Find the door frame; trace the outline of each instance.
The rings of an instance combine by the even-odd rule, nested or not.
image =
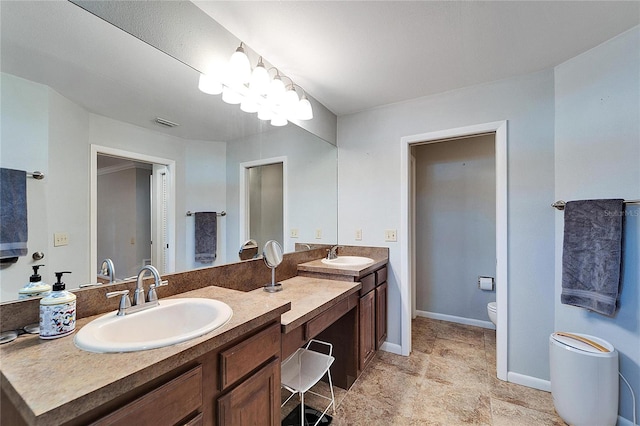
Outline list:
[[[508,221],[507,127],[507,120],[498,121],[406,136],[401,138],[401,192],[400,251],[401,265],[400,278],[401,316],[401,355],[409,355],[411,348],[412,291],[411,284],[414,278],[413,265],[411,264],[412,244],[414,229],[411,219],[411,164],[411,146],[441,141],[445,139],[452,139],[490,133],[495,133],[496,195],[496,288],[497,310],[496,366],[498,378],[506,381],[508,370],[508,252]]]
[[[239,231],[240,241],[238,247],[250,238],[248,234],[249,226],[249,199],[250,193],[247,188],[249,180],[249,169],[255,167],[276,164],[282,164],[283,180],[283,241],[281,242],[284,252],[294,251],[292,247],[287,246],[289,239],[286,238],[288,221],[288,184],[287,161],[287,156],[275,157],[239,163],[239,191]]]
[[[163,158],[115,148],[91,144],[90,163],[90,231],[89,235],[90,259],[90,276],[93,281],[97,275],[98,262],[97,255],[97,163],[98,155],[101,154],[134,160],[164,166],[166,170],[165,181],[165,189],[168,194],[168,201],[164,207],[167,213],[165,218],[168,248],[164,251],[165,255],[166,269],[162,274],[175,271],[175,254],[176,250],[175,227],[175,186],[172,178],[175,173],[175,161]],[[158,192],[160,180],[158,176],[153,176],[154,182],[158,183],[152,189],[152,200],[151,223],[158,223],[157,215],[163,208],[163,201]],[[163,249],[160,244],[155,243],[152,247],[152,260],[161,259]],[[156,229],[151,231],[152,241],[160,241],[161,230],[156,225]]]

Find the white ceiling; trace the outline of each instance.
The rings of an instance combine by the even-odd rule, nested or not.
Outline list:
[[[195,4],[255,51],[261,54],[337,115],[343,115],[391,103],[542,70],[555,66],[619,34],[640,23],[640,2],[594,1],[337,1],[205,1],[195,0]]]

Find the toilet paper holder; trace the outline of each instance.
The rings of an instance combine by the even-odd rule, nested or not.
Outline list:
[[[495,281],[494,277],[480,276],[478,276],[478,287],[480,290],[487,291],[493,291],[495,287]]]

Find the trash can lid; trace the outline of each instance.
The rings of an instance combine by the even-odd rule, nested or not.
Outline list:
[[[567,346],[580,350],[592,353],[606,353],[614,351],[614,347],[606,341],[597,337],[579,333],[558,332],[554,332],[551,336],[554,340]]]

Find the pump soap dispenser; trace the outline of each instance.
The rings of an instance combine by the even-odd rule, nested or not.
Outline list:
[[[33,271],[33,276],[32,274],[29,280],[29,283],[19,290],[19,295],[18,299],[20,300],[39,296],[43,296],[51,290],[51,286],[43,282],[40,275],[38,273],[38,269],[44,265],[32,265]]]
[[[65,290],[65,285],[61,280],[63,274],[72,272],[66,271],[55,273],[57,281],[53,286],[53,291],[47,296],[41,299],[40,304],[40,338],[45,339],[52,339],[65,336],[70,334],[75,330],[76,316],[76,295]]]

